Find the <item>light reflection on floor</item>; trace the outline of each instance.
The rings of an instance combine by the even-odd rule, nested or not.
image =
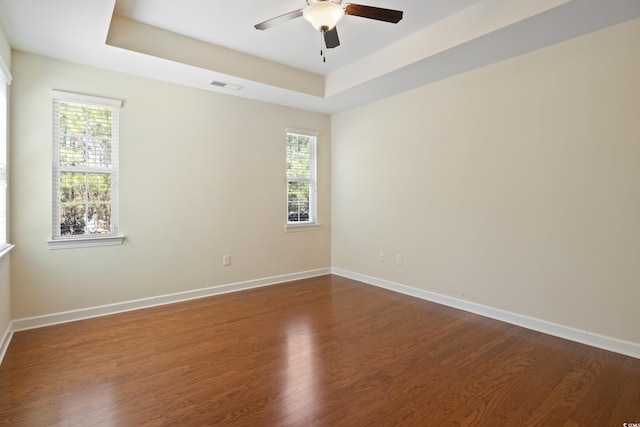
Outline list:
[[[317,382],[318,367],[317,362],[317,355],[315,349],[315,339],[310,319],[306,317],[299,317],[287,326],[286,335],[286,362],[284,380],[282,392],[282,401],[283,419],[287,422],[291,422],[314,419],[319,400]]]
[[[69,423],[70,426],[83,426],[87,425],[105,427],[114,427],[119,425],[114,409],[116,402],[113,388],[110,384],[105,383],[97,384],[90,388],[80,387],[78,391],[74,392],[69,395],[64,397],[61,402],[66,412],[70,414]],[[95,401],[100,404],[91,404]],[[91,398],[95,395],[95,399]],[[59,424],[61,426],[67,424]]]

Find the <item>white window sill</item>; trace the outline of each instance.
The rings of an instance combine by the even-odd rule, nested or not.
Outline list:
[[[317,223],[300,223],[302,224],[294,223],[288,223],[285,227],[285,232],[289,232],[308,231],[315,230],[319,228],[319,224]]]
[[[7,244],[1,247],[0,250],[0,260],[2,260],[15,246],[15,245],[7,243]]]
[[[93,247],[104,246],[122,245],[125,236],[104,236],[102,237],[90,237],[68,238],[64,238],[46,241],[50,250]]]

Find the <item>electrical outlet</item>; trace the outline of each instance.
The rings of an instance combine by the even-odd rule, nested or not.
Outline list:
[[[224,255],[223,258],[223,266],[229,266],[231,263],[230,255]]]
[[[384,253],[385,252],[381,251],[379,253],[379,260],[380,262],[384,262]]]
[[[398,265],[402,265],[403,259],[402,255],[400,254],[396,254],[395,259],[395,263]]]

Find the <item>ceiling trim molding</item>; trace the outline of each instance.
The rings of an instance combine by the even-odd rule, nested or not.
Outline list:
[[[114,14],[111,21],[106,40],[107,45],[161,58],[227,75],[232,76],[318,97],[324,97],[325,89],[324,76],[284,65],[169,31]]]

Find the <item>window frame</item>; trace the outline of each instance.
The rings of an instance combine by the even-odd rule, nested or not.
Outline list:
[[[119,114],[122,104],[121,100],[74,93],[57,90],[52,90],[52,120],[53,124],[52,133],[53,154],[52,159],[52,239],[47,242],[50,249],[61,249],[85,247],[121,245],[125,237],[119,234],[119,118]],[[85,105],[92,107],[110,108],[112,113],[111,134],[111,164],[108,172],[110,176],[111,187],[110,196],[111,213],[110,218],[111,232],[102,234],[61,235],[60,228],[60,178],[61,172],[77,171],[77,173],[105,173],[104,169],[81,166],[62,167],[60,163],[59,136],[59,117],[56,106],[61,103],[67,103]]]
[[[287,128],[285,135],[285,169],[286,189],[285,216],[286,219],[285,232],[295,231],[312,230],[319,227],[317,211],[317,158],[318,132],[291,128]],[[291,179],[287,176],[286,165],[288,156],[287,147],[288,142],[287,140],[289,135],[301,136],[310,138],[309,163],[309,178],[299,177]],[[290,182],[296,182],[309,183],[309,221],[289,221],[289,186]]]
[[[0,245],[0,260],[14,248],[13,244],[9,243],[9,187],[8,183],[9,179],[9,157],[8,153],[9,149],[9,102],[10,94],[9,87],[12,81],[12,77],[8,68],[0,56],[0,157],[0,205]]]

